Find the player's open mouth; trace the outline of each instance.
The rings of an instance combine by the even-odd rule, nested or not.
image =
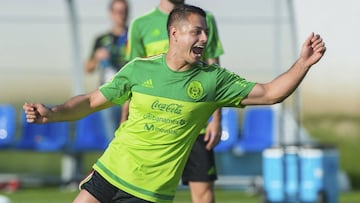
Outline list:
[[[204,46],[195,46],[192,48],[192,52],[197,56],[201,56],[202,53],[204,49]]]

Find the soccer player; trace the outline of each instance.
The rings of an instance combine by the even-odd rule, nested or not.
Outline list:
[[[147,58],[138,58],[133,60],[126,65],[108,82],[95,91],[85,94],[72,97],[64,103],[50,108],[40,103],[26,103],[22,106],[26,114],[27,122],[34,123],[42,123],[77,120],[91,113],[117,104],[121,104],[131,98],[128,121],[120,126],[107,149],[93,166],[94,171],[81,184],[81,190],[73,203],[105,203],[156,202],[165,203],[172,202],[183,170],[192,147],[200,131],[217,108],[227,106],[242,108],[248,105],[261,105],[279,103],[285,99],[295,90],[312,66],[322,58],[326,49],[325,45],[321,37],[312,33],[303,44],[300,56],[288,70],[268,83],[257,83],[249,81],[217,65],[207,65],[200,60],[208,39],[207,35],[208,29],[205,18],[206,14],[201,8],[188,5],[184,5],[176,8],[170,13],[168,21],[169,49],[167,53]]]
[[[221,135],[221,109],[219,108],[214,113],[211,121],[208,125],[204,127],[196,141],[191,152],[182,176],[182,183],[189,186],[193,203],[213,203],[215,198],[214,189],[214,182],[217,178],[214,153],[212,148],[220,141]],[[169,13],[177,6],[184,4],[184,0],[160,0],[159,5],[150,12],[135,19],[130,25],[128,40],[128,61],[138,57],[148,57],[164,53],[168,50],[169,44],[168,34],[166,24]],[[214,17],[210,12],[206,12],[206,20],[209,32],[208,35],[208,41],[206,45],[205,50],[202,55],[202,60],[209,64],[219,64],[219,56],[224,53],[219,37]],[[128,103],[124,104],[122,114],[122,121],[126,120],[128,112]]]
[[[127,0],[111,0],[109,4],[109,14],[112,24],[111,30],[97,37],[94,44],[90,57],[85,63],[85,71],[88,73],[93,73],[97,69],[99,69],[100,75],[100,84],[103,84],[111,79],[123,66],[126,62],[126,55],[127,33],[128,29],[127,27],[128,9],[129,11]],[[111,108],[101,111],[102,118],[106,129],[106,135],[112,138],[114,132],[119,126],[121,114],[121,106],[116,105]]]

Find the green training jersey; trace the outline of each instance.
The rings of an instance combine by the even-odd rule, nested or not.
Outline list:
[[[130,26],[128,38],[127,57],[128,60],[132,60],[136,57],[147,57],[156,55],[167,52],[169,45],[167,29],[167,24],[168,14],[164,13],[157,8],[154,9],[154,10],[136,19],[132,22]],[[206,12],[206,20],[209,31],[208,38],[208,42],[206,46],[205,50],[203,54],[203,59],[216,58],[224,53],[219,37],[215,20],[213,16],[210,12]]]
[[[133,195],[146,200],[156,202],[172,202],[183,170],[192,147],[200,131],[208,120],[214,110],[222,106],[235,107],[242,107],[241,102],[248,94],[255,84],[244,79],[216,65],[208,65],[199,62],[186,71],[180,72],[173,71],[167,65],[164,53],[153,57],[145,58],[137,58],[131,61],[118,72],[111,81],[100,87],[102,94],[110,101],[117,104],[122,104],[130,98],[129,119],[121,125],[115,133],[115,136],[104,153],[94,165],[94,169],[100,173],[105,179],[115,186]]]
[[[127,57],[128,60],[132,60],[136,57],[147,57],[156,55],[167,52],[169,45],[167,28],[167,24],[168,14],[164,13],[156,7],[155,9],[148,13],[136,19],[131,23],[128,36]],[[208,41],[205,50],[202,54],[202,60],[213,58],[217,58],[224,53],[221,42],[219,37],[215,20],[213,16],[210,12],[206,12],[206,20],[209,32],[208,33]],[[207,129],[203,128],[200,134],[205,134],[206,130]]]

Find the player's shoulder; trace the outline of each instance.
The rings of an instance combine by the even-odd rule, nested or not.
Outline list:
[[[206,12],[206,18],[207,22],[211,22],[215,21],[215,18],[212,12],[208,11],[204,11]]]
[[[138,24],[145,23],[149,21],[152,21],[154,16],[156,16],[158,12],[157,8],[155,8],[142,15],[135,18],[134,19],[131,24]]]
[[[111,33],[109,32],[103,32],[101,33],[96,35],[95,38],[94,42],[95,46],[95,48],[101,47],[105,46],[110,45],[113,43],[113,37],[111,37]]]
[[[206,16],[213,17],[214,17],[213,13],[210,11],[206,10],[206,12],[205,10]]]
[[[219,65],[214,63],[215,64],[209,64],[203,61],[200,61],[196,63],[197,68],[198,68],[206,72],[209,72],[218,71],[222,68]]]
[[[107,32],[102,32],[96,35],[96,41],[100,41],[107,40],[112,38],[112,35],[110,31],[105,31]]]
[[[101,32],[96,35],[96,38],[101,39],[101,38],[110,37],[112,36],[112,33],[108,30],[106,31]]]
[[[164,60],[165,54],[158,54],[160,55],[156,55],[147,57],[136,57],[129,62],[129,64],[136,65],[143,64],[147,64],[160,63]]]

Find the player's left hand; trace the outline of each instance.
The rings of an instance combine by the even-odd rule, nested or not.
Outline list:
[[[301,53],[301,57],[300,57],[306,64],[306,66],[311,66],[316,63],[321,59],[324,54],[326,50],[325,43],[319,34],[317,34],[311,33],[308,37],[304,43],[302,47]]]
[[[204,140],[207,144],[206,145],[206,149],[209,150],[213,149],[220,141],[221,139],[222,130],[221,123],[213,120],[214,121],[209,122],[207,126],[206,131],[204,138]]]

